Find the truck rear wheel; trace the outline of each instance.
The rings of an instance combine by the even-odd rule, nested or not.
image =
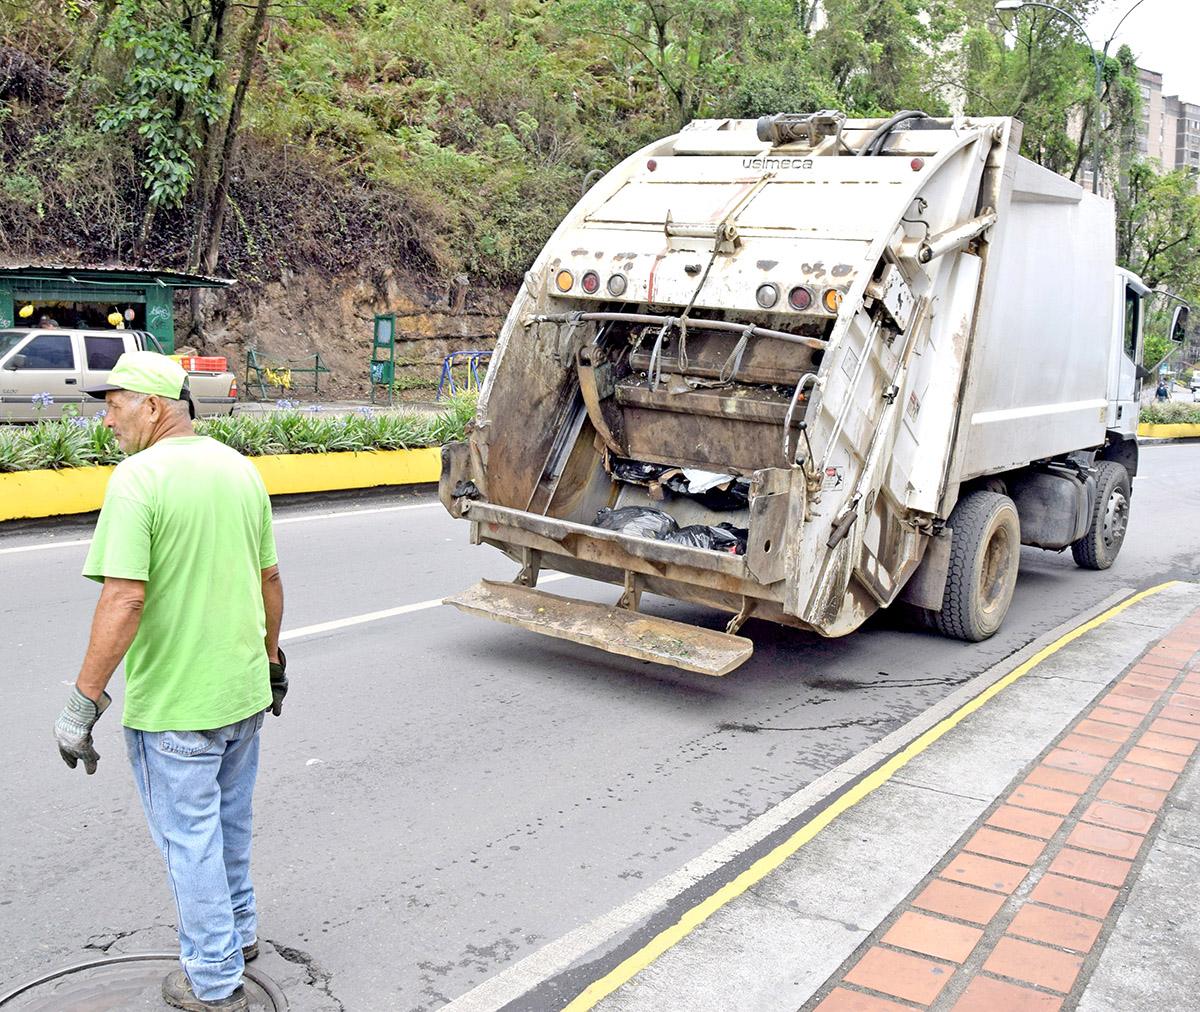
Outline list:
[[[1080,567],[1102,571],[1110,567],[1118,555],[1127,530],[1131,485],[1127,471],[1121,464],[1111,461],[1101,461],[1096,464],[1097,476],[1097,494],[1087,534],[1070,546],[1075,560]]]
[[[944,635],[972,642],[988,638],[998,630],[1007,612],[1015,586],[1020,554],[1020,524],[1015,504],[1008,496],[989,491],[975,491],[961,498],[948,519],[952,532],[950,563],[941,610],[932,614],[933,625]]]

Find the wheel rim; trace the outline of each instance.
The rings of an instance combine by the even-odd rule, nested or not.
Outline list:
[[[1128,500],[1120,489],[1115,489],[1106,503],[1102,528],[1102,537],[1104,545],[1109,548],[1121,543],[1125,535],[1128,519]]]
[[[1006,601],[1012,560],[1012,542],[1008,526],[998,526],[992,533],[987,543],[980,574],[980,604],[983,612],[993,614]]]

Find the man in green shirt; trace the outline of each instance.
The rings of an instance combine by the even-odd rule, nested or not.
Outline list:
[[[111,700],[104,689],[123,656],[127,667],[123,722],[127,750],[153,837],[164,857],[177,907],[182,966],[163,981],[164,1000],[183,1010],[247,1010],[242,980],[244,961],[257,955],[257,911],[249,871],[252,793],[258,765],[259,733],[267,708],[279,715],[287,685],[278,639],[283,607],[268,495],[254,466],[234,450],[193,432],[186,372],[175,361],[150,351],[122,354],[104,386],[86,391],[107,401],[104,425],[113,431],[126,455],[111,477],[83,574],[103,583],[85,658],[71,698],[54,728],[61,755],[72,770],[81,758],[89,775],[100,759],[91,740],[92,727]]]

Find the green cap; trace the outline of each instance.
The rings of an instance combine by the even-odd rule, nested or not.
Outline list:
[[[178,362],[164,355],[149,351],[131,351],[121,355],[110,372],[105,385],[85,388],[84,392],[101,399],[108,391],[125,390],[177,400],[189,397],[187,373]]]

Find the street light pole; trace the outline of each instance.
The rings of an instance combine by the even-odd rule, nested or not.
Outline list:
[[[1086,29],[1077,19],[1066,10],[1040,0],[997,0],[994,6],[997,11],[1018,11],[1027,7],[1043,7],[1062,15],[1071,21],[1082,33],[1089,46],[1095,66],[1095,91],[1096,119],[1094,130],[1092,168],[1093,180],[1093,193],[1098,193],[1099,166],[1100,160],[1100,133],[1102,113],[1102,66],[1101,61]],[[1122,22],[1145,0],[1137,0],[1120,19],[1102,48],[1101,55],[1106,62],[1108,49],[1116,37]]]
[[[1092,192],[1098,194],[1098,187],[1100,156],[1100,125],[1102,110],[1102,66],[1095,47],[1081,22],[1069,12],[1051,4],[1034,0],[999,0],[995,4],[996,11],[1017,11],[1029,7],[1042,7],[1058,13],[1072,22],[1080,31],[1087,42],[1095,65],[1095,117],[1092,162],[1093,185]],[[1111,37],[1104,47],[1103,56],[1107,58],[1107,46],[1112,41]]]

